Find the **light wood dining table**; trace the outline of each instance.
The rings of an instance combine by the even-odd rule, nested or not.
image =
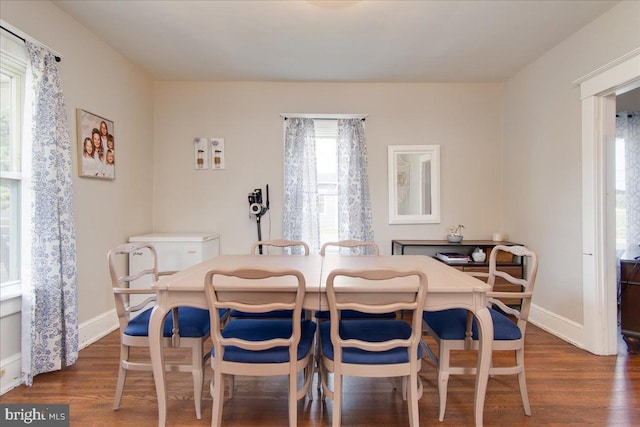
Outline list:
[[[204,291],[204,277],[210,269],[230,269],[251,267],[272,268],[293,268],[302,272],[306,282],[306,291],[303,307],[308,310],[329,310],[324,286],[328,275],[334,269],[392,268],[397,269],[420,269],[427,275],[428,283],[425,310],[434,311],[452,308],[464,308],[470,310],[476,317],[479,329],[480,345],[475,386],[474,413],[476,427],[483,424],[483,411],[492,351],[493,326],[487,306],[486,292],[490,290],[487,284],[428,256],[412,255],[355,256],[351,255],[313,255],[309,256],[295,255],[220,255],[179,272],[151,285],[157,293],[157,302],[151,315],[149,327],[150,353],[158,403],[158,426],[165,427],[167,415],[167,399],[162,340],[162,327],[165,317],[174,307],[189,306],[208,309]],[[260,294],[260,287],[256,286],[253,291]],[[241,286],[230,282],[229,286]]]

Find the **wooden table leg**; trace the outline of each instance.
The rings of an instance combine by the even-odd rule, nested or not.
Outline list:
[[[493,323],[488,308],[485,307],[475,313],[479,332],[479,352],[475,390],[475,398],[474,402],[475,416],[475,423],[477,427],[483,426],[483,412],[492,354],[492,343],[494,334],[493,327]]]
[[[164,320],[168,311],[160,306],[156,305],[151,313],[149,324],[149,341],[150,347],[149,351],[152,365],[157,397],[158,407],[158,427],[165,427],[166,423],[167,409],[166,383],[164,365],[164,356],[162,340]]]

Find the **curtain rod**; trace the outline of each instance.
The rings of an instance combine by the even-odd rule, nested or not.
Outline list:
[[[47,49],[53,53],[55,58],[56,62],[61,62],[62,57],[59,53],[40,42],[36,40],[6,23],[3,20],[0,24],[0,28],[5,31],[9,33],[15,37],[25,42],[28,40],[32,43],[37,44]]]
[[[316,114],[294,113],[280,113],[281,117],[285,120],[289,118],[309,118],[319,120],[326,120],[349,119],[360,119],[365,122],[367,114]]]

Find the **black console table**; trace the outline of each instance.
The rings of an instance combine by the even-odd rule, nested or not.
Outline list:
[[[638,353],[640,346],[640,308],[640,247],[636,247],[627,251],[621,256],[620,263],[620,284],[621,290],[620,301],[621,331],[623,338],[627,345],[629,353]]]
[[[459,243],[452,243],[447,240],[391,240],[391,254],[394,255],[396,251],[396,247],[400,251],[399,255],[405,255],[405,248],[424,248],[437,249],[437,251],[457,252],[461,253],[470,254],[470,251],[478,247],[486,251],[486,249],[490,249],[497,245],[504,245],[509,246],[520,245],[516,243],[504,241],[480,240],[464,240]]]
[[[489,266],[489,257],[492,250],[496,245],[514,246],[521,244],[504,241],[480,240],[464,240],[459,243],[452,243],[447,240],[391,240],[391,254],[405,255],[409,253],[434,256],[436,252],[453,252],[471,256],[475,248],[479,248],[485,252],[487,259],[483,262],[453,263],[445,263],[460,270],[468,272],[488,272]],[[525,278],[525,266],[523,257],[513,257],[511,253],[500,252],[497,257],[496,264],[500,271],[504,271],[517,278]],[[512,284],[501,278],[497,278],[494,287],[494,291],[507,292],[521,291],[520,286]],[[501,298],[506,304],[511,305],[519,304],[521,300]]]

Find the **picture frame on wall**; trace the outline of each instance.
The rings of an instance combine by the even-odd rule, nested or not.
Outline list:
[[[224,138],[215,137],[211,139],[211,150],[212,160],[211,162],[213,170],[220,170],[225,169],[225,155]]]
[[[80,177],[93,178],[107,180],[114,180],[116,159],[114,121],[107,119],[79,108],[76,111],[77,117],[78,159],[78,173]]]
[[[194,143],[194,169],[199,170],[205,170],[209,168],[209,142],[208,138],[204,137],[195,137],[193,141]]]
[[[224,138],[216,137],[196,137],[193,139],[194,149],[194,169],[199,170],[206,170],[210,168],[213,170],[220,170],[225,169],[225,147]]]

